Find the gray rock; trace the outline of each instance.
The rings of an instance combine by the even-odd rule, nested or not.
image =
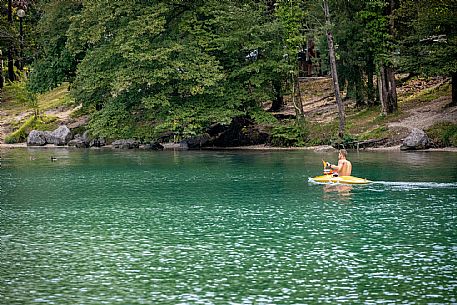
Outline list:
[[[120,140],[117,140],[112,143],[113,148],[124,149],[130,149],[139,148],[139,142],[135,140],[131,139],[124,139]]]
[[[96,139],[92,139],[89,143],[89,147],[101,147],[106,145],[106,140],[103,138],[94,138]]]
[[[43,131],[47,144],[53,144],[54,140],[50,131]]]
[[[80,148],[84,148],[88,147],[88,145],[87,143],[81,135],[77,134],[74,139],[69,141],[67,146]]]
[[[49,140],[47,137],[47,142],[51,144],[54,144],[60,146],[65,145],[70,141],[72,136],[70,130],[67,126],[63,125],[61,126],[60,126],[52,132],[50,133],[49,138]]]
[[[190,149],[200,149],[207,143],[212,139],[209,135],[210,134],[204,134],[202,135],[197,136],[190,138],[189,138],[181,142],[187,144],[187,148]]]
[[[400,149],[404,151],[409,150],[413,150],[426,149],[430,147],[430,141],[428,137],[424,131],[420,129],[414,128],[408,136],[404,139]]]
[[[164,145],[163,147],[159,142],[152,142],[149,144],[145,145],[144,149],[155,150],[162,150],[164,149]]]
[[[27,138],[27,145],[30,146],[41,146],[46,145],[47,141],[46,140],[46,136],[45,132],[42,131],[32,130],[29,134]]]
[[[186,141],[183,141],[179,142],[179,149],[184,150],[188,150],[189,148],[188,143]]]
[[[88,146],[91,141],[91,138],[88,130],[87,130],[83,133],[82,138],[83,140]]]

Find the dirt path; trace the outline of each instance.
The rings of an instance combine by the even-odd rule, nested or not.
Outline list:
[[[457,122],[457,106],[451,107],[446,107],[450,102],[449,98],[444,97],[439,99],[420,107],[407,110],[408,116],[401,120],[397,122],[388,123],[388,128],[405,128],[409,130],[415,128],[422,129],[426,129],[437,123],[442,122]]]

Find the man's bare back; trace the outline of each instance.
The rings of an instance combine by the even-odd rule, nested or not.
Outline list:
[[[338,172],[339,176],[350,176],[352,171],[352,166],[351,162],[345,159],[338,161]]]
[[[346,159],[347,154],[346,150],[343,149],[339,151],[338,160],[339,158],[338,165],[331,165],[331,168],[335,170],[338,174],[340,176],[350,176],[352,172],[352,165],[350,161]]]

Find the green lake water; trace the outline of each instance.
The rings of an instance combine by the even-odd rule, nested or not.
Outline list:
[[[307,178],[321,174],[323,158],[336,164],[337,154],[299,151],[175,151],[154,152],[142,151],[72,150],[64,149],[13,149],[1,151],[0,192],[0,304],[450,304],[457,302],[457,154],[441,152],[349,152],[349,158],[353,164],[353,175],[374,180],[373,184],[361,186],[325,185],[309,183]]]

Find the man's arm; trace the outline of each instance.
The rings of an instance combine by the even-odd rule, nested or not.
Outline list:
[[[338,172],[343,168],[344,162],[343,160],[339,160],[338,163],[338,165],[330,165],[331,169],[336,170]]]

